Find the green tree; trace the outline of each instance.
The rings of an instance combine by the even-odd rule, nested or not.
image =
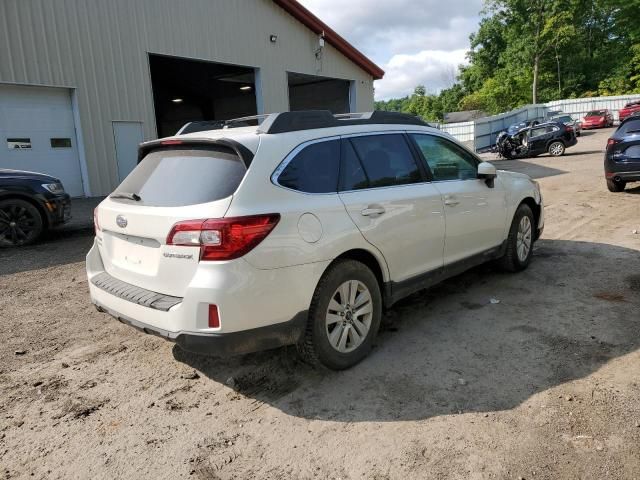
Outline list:
[[[424,86],[418,86],[411,96],[376,103],[376,108],[410,112],[429,120],[442,120],[445,114],[452,111],[477,109],[492,113],[499,113],[531,102],[538,103],[556,99],[586,96],[640,93],[640,0],[486,0],[478,30],[470,36],[471,48],[467,55],[468,65],[461,67],[456,84],[435,94],[429,94]]]

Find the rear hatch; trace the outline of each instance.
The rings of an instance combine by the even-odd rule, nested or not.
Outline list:
[[[636,170],[640,169],[640,118],[629,120],[620,126],[612,139],[617,140],[612,145],[612,158],[622,166],[629,166],[628,170]]]
[[[623,162],[634,170],[640,170],[640,131],[636,134],[627,136],[617,149],[615,149],[613,159],[619,162]],[[616,154],[616,150],[621,153]]]
[[[200,143],[165,146],[147,153],[135,169],[110,196],[101,203],[96,212],[96,218],[99,229],[98,244],[105,269],[111,276],[131,284],[163,294],[182,297],[195,274],[199,261],[200,247],[176,247],[165,243],[174,224],[183,220],[218,218],[223,217],[231,204],[232,196],[246,174],[246,166],[233,149],[221,145]]]

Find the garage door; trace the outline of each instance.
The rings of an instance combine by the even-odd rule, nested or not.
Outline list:
[[[61,179],[68,193],[74,196],[83,196],[82,180],[69,89],[4,85],[0,85],[0,168],[24,170],[45,173]]]

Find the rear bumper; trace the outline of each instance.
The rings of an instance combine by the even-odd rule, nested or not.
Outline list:
[[[578,142],[576,135],[574,133],[570,139],[566,141],[566,147],[568,147],[575,146]]]
[[[613,179],[627,182],[640,181],[640,161],[637,159],[631,159],[627,158],[615,159],[608,152],[605,156],[604,169],[605,167],[605,178],[611,180]]]
[[[635,171],[608,172],[605,173],[605,178],[618,181],[631,182],[640,181],[640,170]]]
[[[87,256],[87,271],[91,301],[99,308],[120,321],[146,333],[157,335],[176,343],[186,350],[220,356],[251,352],[296,343],[304,331],[306,316],[316,285],[326,266],[324,262],[269,270],[256,269],[242,258],[227,262],[201,262],[192,280],[186,287],[181,297],[170,297],[166,295],[156,294],[160,301],[153,297],[153,292],[127,284],[114,286],[104,282],[105,270],[98,246],[95,244]],[[217,305],[220,317],[220,328],[210,328],[208,324],[208,310],[210,304]]]
[[[175,343],[185,351],[205,355],[224,357],[249,353],[276,348],[297,343],[301,339],[305,329],[308,312],[304,311],[300,312],[289,321],[258,328],[225,334],[221,333],[199,334],[181,331],[173,332],[143,323],[111,309],[94,300],[93,302],[98,310],[109,314],[121,322],[134,328],[144,333],[158,336]]]

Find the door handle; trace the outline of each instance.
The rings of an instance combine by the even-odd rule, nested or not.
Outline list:
[[[455,197],[451,196],[446,196],[445,199],[444,204],[448,206],[455,206],[459,204],[460,203]]]
[[[361,215],[364,216],[374,216],[381,215],[385,213],[385,209],[381,206],[373,205],[369,205],[369,206],[361,211]]]

